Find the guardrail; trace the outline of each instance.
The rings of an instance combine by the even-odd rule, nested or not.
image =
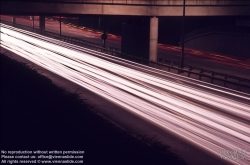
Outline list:
[[[234,88],[236,90],[243,91],[247,93],[250,93],[250,80],[234,76],[216,72],[211,71],[195,67],[187,65],[182,69],[177,66],[173,66],[176,65],[171,61],[165,59],[159,58],[158,61],[160,62],[155,62],[149,61],[145,59],[122,53],[119,49],[111,48],[113,47],[103,48],[102,45],[96,44],[89,44],[89,42],[84,40],[67,36],[61,35],[51,32],[46,31],[43,35],[70,43],[85,47],[94,50],[106,53],[114,56],[119,57],[135,62],[139,63],[159,69],[184,75],[193,78],[192,75],[198,77],[199,80],[205,81],[204,78],[209,79],[209,82],[213,84],[217,84],[222,83],[222,86],[231,88],[233,87],[229,87],[230,85],[234,85],[238,88]],[[24,25],[16,24],[13,25],[11,22],[1,20],[3,23],[26,30],[33,31],[33,32],[41,34],[39,29],[32,28]],[[214,77],[218,75],[223,77],[224,78]],[[233,79],[235,81],[230,81],[229,79]],[[196,70],[198,71],[198,73],[193,71]],[[206,75],[205,73],[209,74],[211,75]],[[249,83],[247,84],[242,84],[244,83]],[[217,81],[217,83],[214,82]]]
[[[198,71],[201,74],[203,74],[206,73],[211,75],[211,77],[219,76],[223,77],[224,80],[233,79],[235,81],[239,82],[240,84],[246,82],[244,83],[249,83],[250,85],[250,79],[247,79],[239,77],[226,74],[217,72],[204,69],[188,65],[186,65],[185,64],[184,69],[192,72],[194,71]],[[162,58],[158,58],[158,62],[160,62],[166,64],[170,66],[177,66],[180,64],[177,64],[169,60],[164,59]],[[213,78],[211,78],[211,83],[213,83]],[[200,77],[199,75],[199,80],[201,80],[202,75]],[[190,77],[190,74],[188,74],[188,77]],[[226,86],[226,84],[223,85]]]

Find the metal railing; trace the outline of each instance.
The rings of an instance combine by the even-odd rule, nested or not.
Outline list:
[[[206,76],[205,77],[209,75],[210,75],[211,77],[211,83],[213,83],[213,79],[217,77],[214,76],[218,76],[223,77],[222,79],[226,80],[230,79],[233,80],[229,82],[231,82],[234,81],[240,83],[240,84],[245,83],[249,83],[250,86],[250,79],[241,78],[241,77],[234,76],[227,74],[217,72],[204,69],[201,68],[188,65],[185,65],[184,68],[184,70],[187,70],[193,72],[197,71],[199,73],[203,75],[200,75],[199,76],[199,80],[201,80],[201,77],[204,75]],[[166,64],[170,66],[177,67],[179,64],[172,62],[172,61],[161,58],[158,58],[158,62],[160,62]],[[190,76],[190,75],[187,71],[188,75],[189,78]],[[223,85],[226,86],[226,85],[227,84]],[[209,74],[207,75],[206,75],[205,74]]]
[[[226,74],[220,73],[199,68],[187,65],[185,65],[183,69],[179,68],[178,65],[168,60],[160,58],[158,58],[158,62],[153,62],[146,59],[145,59],[122,53],[121,52],[120,50],[112,47],[103,48],[102,45],[98,44],[92,44],[88,41],[63,35],[59,36],[61,35],[51,32],[46,31],[43,35],[70,43],[88,48],[94,50],[106,53],[108,54],[135,62],[139,63],[159,69],[183,75],[185,76],[194,78],[194,76],[200,80],[202,81],[206,81],[212,83],[212,84],[221,85],[225,87],[232,88],[239,91],[243,91],[247,93],[250,93],[250,80]],[[16,24],[14,25],[10,22],[1,20],[1,22],[16,27],[26,30],[41,34],[41,33],[39,29],[34,29],[30,27],[24,25]],[[237,87],[232,87],[229,85],[233,85]],[[220,77],[214,77],[216,76],[222,76]],[[231,81],[228,79],[232,79]],[[199,72],[194,72],[197,71]]]

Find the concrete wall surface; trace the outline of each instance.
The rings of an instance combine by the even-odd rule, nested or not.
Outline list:
[[[236,27],[221,27],[217,28],[211,28],[210,27],[211,31],[206,31],[206,32],[203,30],[204,33],[202,35],[202,30],[198,30],[191,33],[187,35],[185,43],[185,47],[188,48],[209,52],[226,55],[240,57],[246,58],[250,58],[250,32],[249,34],[250,29],[244,28],[239,27],[238,30],[234,30],[238,28]]]

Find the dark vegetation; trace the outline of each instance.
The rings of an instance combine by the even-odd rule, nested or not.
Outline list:
[[[4,55],[0,55],[1,59],[1,150],[81,150],[85,151],[84,160],[84,164],[93,165],[105,164],[110,165],[130,165],[134,164],[139,165],[144,165],[185,164],[185,162],[177,156],[172,153],[154,138],[150,138],[142,137],[142,139],[132,137],[114,126],[93,112],[90,106],[79,99],[77,94],[68,94],[62,89],[57,87],[47,78],[39,74],[25,65],[12,60]]]

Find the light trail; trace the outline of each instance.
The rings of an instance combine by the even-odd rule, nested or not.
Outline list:
[[[1,46],[49,70],[119,105],[125,109],[134,113],[156,124],[164,130],[171,132],[208,151],[219,156],[223,150],[236,150],[240,148],[247,151],[242,159],[227,159],[230,163],[250,164],[250,95],[214,85],[170,73],[111,56],[98,52],[29,32],[1,24]]]

